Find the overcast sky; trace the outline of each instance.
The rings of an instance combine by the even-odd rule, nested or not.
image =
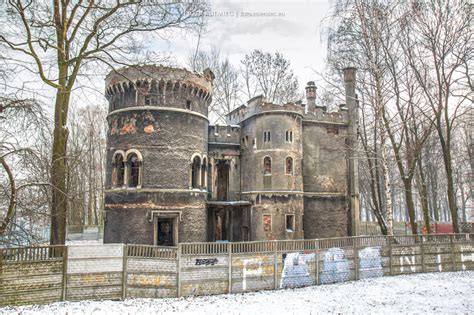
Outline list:
[[[326,55],[326,44],[321,41],[320,29],[323,18],[328,15],[329,5],[329,0],[300,0],[293,1],[289,0],[275,1],[266,0],[248,1],[229,0],[229,1],[215,0],[211,2],[211,10],[206,31],[202,34],[200,49],[207,50],[213,45],[219,48],[222,54],[228,57],[236,67],[246,54],[256,49],[272,52],[280,51],[290,62],[303,88],[307,81],[315,79],[315,71],[320,71],[324,66],[324,59]],[[186,63],[186,56],[196,49],[198,36],[179,36],[168,42],[165,48],[169,54],[175,56],[177,62],[183,65]]]

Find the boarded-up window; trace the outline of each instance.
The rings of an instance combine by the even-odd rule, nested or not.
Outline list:
[[[285,167],[286,171],[286,175],[293,175],[293,161],[292,157],[287,157],[286,159],[286,163]]]
[[[340,132],[339,131],[337,127],[327,127],[326,130],[327,128],[327,133],[330,134],[331,134],[331,133],[336,135]]]
[[[271,215],[263,215],[263,231],[266,232],[271,232],[272,228],[272,220]]]

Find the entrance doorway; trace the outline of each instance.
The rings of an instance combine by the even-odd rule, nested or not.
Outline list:
[[[222,210],[215,212],[215,232],[214,239],[215,241],[219,241],[228,240],[228,225],[227,227],[228,219],[228,211]]]
[[[229,172],[230,166],[228,161],[224,160],[219,160],[217,163],[217,200],[221,201],[225,201],[228,200],[228,196],[229,176]]]

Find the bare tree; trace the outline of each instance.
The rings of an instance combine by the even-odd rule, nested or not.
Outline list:
[[[259,50],[255,50],[251,53],[246,55],[241,62],[242,66],[241,72],[245,83],[244,86],[248,99],[257,95],[255,94],[262,93],[271,102],[279,104],[295,101],[300,97],[298,81],[294,74],[289,61],[283,57],[282,53],[276,52],[272,54],[268,52],[263,52]],[[256,91],[251,87],[257,87]]]
[[[41,155],[37,148],[43,134],[44,128],[48,124],[39,104],[33,99],[22,98],[18,95],[4,94],[0,96],[0,168],[0,217],[0,238],[3,246],[16,245],[38,240],[32,230],[50,217],[45,210],[50,189],[48,178],[43,176],[34,176],[37,167],[41,166]],[[18,223],[29,222],[28,226]]]
[[[174,28],[183,28],[192,29],[197,27],[207,6],[204,2],[155,2],[134,0],[126,1],[80,1],[55,0],[50,4],[34,1],[10,0],[1,4],[6,14],[2,15],[2,33],[0,37],[0,44],[9,49],[13,53],[19,54],[18,63],[25,68],[34,69],[34,76],[55,92],[54,116],[54,127],[51,162],[51,183],[54,187],[52,194],[51,211],[51,244],[64,244],[66,231],[67,199],[65,192],[67,188],[67,170],[66,161],[69,132],[67,127],[69,106],[72,93],[80,77],[98,71],[90,66],[99,62],[112,66],[119,64],[128,64],[127,60],[133,60],[132,56],[140,52],[145,42],[154,36],[155,38],[166,35],[162,31]]]
[[[452,219],[454,232],[459,234],[458,215],[458,209],[456,200],[452,150],[453,130],[464,106],[470,103],[468,96],[471,91],[471,84],[469,78],[469,69],[468,65],[472,63],[472,42],[473,34],[470,28],[470,22],[471,6],[469,1],[450,1],[433,0],[425,2],[415,2],[411,4],[411,10],[406,16],[402,23],[404,38],[402,42],[407,56],[408,64],[414,72],[417,82],[420,86],[431,111],[431,118],[435,127],[441,147],[447,184],[447,193],[448,203]]]
[[[225,123],[225,115],[232,111],[240,103],[240,94],[241,84],[239,74],[236,68],[232,65],[227,57],[225,58],[222,57],[219,49],[214,46],[208,51],[199,51],[188,56],[188,65],[195,71],[199,71],[200,72],[208,68],[214,73],[215,78],[213,82],[213,98],[209,110],[212,122]]]

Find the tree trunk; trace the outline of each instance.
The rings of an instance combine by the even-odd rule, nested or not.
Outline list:
[[[418,233],[417,225],[416,221],[415,208],[412,191],[412,186],[411,179],[404,179],[403,181],[405,194],[406,204],[410,220],[411,226],[412,234],[415,235]]]
[[[420,196],[420,200],[422,207],[424,221],[424,225],[426,229],[426,234],[431,234],[430,218],[429,213],[428,200],[427,193],[428,195],[425,176],[423,171],[423,167],[421,158],[419,158],[418,161],[418,180],[417,180],[419,188],[418,188]]]
[[[68,134],[68,129],[66,128],[67,118],[67,111],[69,103],[70,91],[58,90],[56,95],[55,112],[55,124],[52,148],[52,156],[51,181],[53,186],[52,193],[51,223],[50,240],[50,245],[60,245],[65,244],[66,235],[67,197],[66,193],[67,189],[66,182],[67,171],[66,162],[66,158]]]
[[[449,210],[451,215],[453,229],[454,233],[459,233],[458,216],[456,202],[456,198],[454,188],[454,180],[452,166],[452,162],[451,149],[449,143],[450,132],[447,130],[446,140],[443,133],[441,124],[437,124],[437,129],[439,138],[443,153],[443,159],[445,168],[447,184],[447,193]]]

